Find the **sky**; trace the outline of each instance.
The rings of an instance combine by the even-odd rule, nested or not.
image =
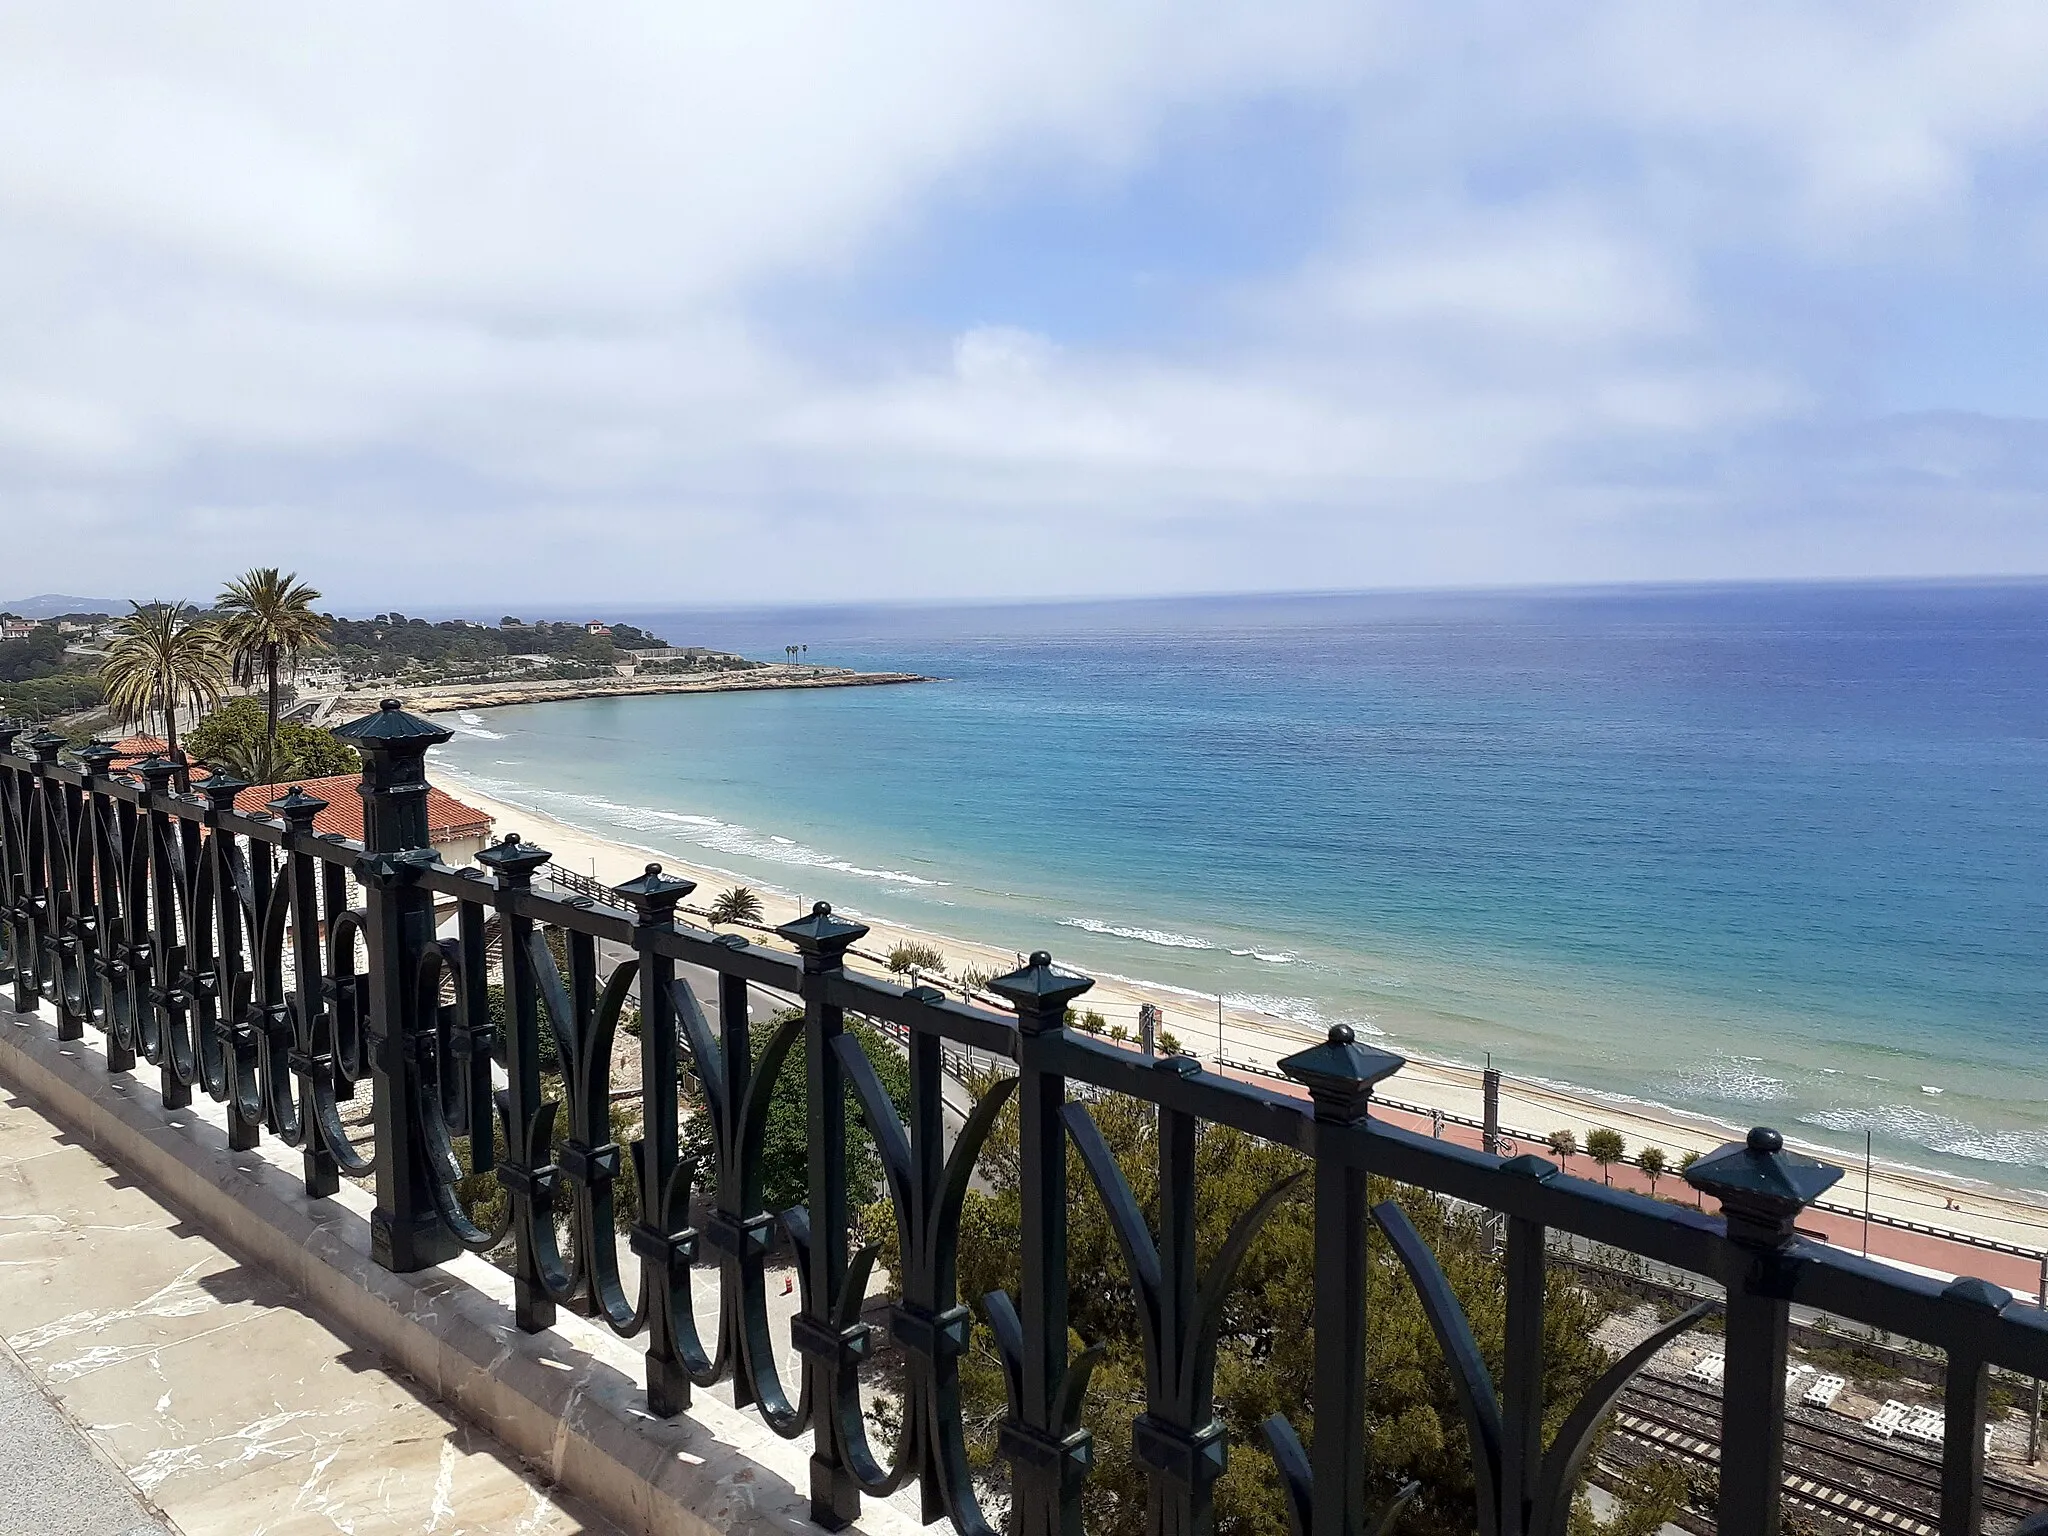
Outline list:
[[[294,566],[342,608],[786,602],[1557,583],[2022,574],[2048,572],[2048,6],[2026,4],[1180,3],[1062,0],[722,4],[150,5],[72,0],[0,8],[0,595],[204,596],[251,564]]]

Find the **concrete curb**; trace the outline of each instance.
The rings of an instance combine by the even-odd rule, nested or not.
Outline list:
[[[701,1391],[685,1416],[663,1422],[646,1414],[640,1352],[630,1343],[566,1311],[551,1331],[526,1336],[512,1324],[511,1278],[474,1255],[410,1275],[391,1274],[370,1260],[370,1195],[350,1184],[324,1202],[305,1198],[294,1151],[269,1141],[255,1152],[228,1151],[222,1107],[200,1097],[189,1109],[166,1113],[154,1087],[137,1076],[108,1073],[96,1039],[58,1043],[48,1020],[0,1009],[0,1078],[112,1165],[203,1226],[220,1244],[277,1275],[328,1325],[376,1351],[460,1415],[483,1428],[540,1472],[639,1536],[817,1532],[807,1518],[808,1438],[784,1442],[755,1417]],[[856,1530],[899,1536],[921,1529],[913,1516],[871,1499]]]

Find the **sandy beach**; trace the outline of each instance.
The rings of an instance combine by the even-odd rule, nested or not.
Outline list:
[[[446,789],[495,818],[494,839],[512,831],[551,850],[556,866],[612,885],[637,876],[651,860],[699,886],[685,906],[698,908],[732,884],[747,883],[759,894],[768,928],[807,911],[807,899],[659,849],[608,839],[494,797],[432,762],[429,773]],[[1255,1072],[1271,1070],[1276,1060],[1322,1037],[1295,1021],[1219,1003],[1165,983],[1100,978],[1077,1006],[1136,1034],[1139,1006],[1153,1003],[1181,1049],[1214,1063],[1221,1037],[1223,1060]],[[1673,1167],[1687,1150],[1707,1151],[1741,1135],[1747,1128],[1609,1099],[1569,1087],[1505,1078],[1501,1096],[1501,1127],[1513,1137],[1571,1129],[1583,1145],[1590,1128],[1611,1127],[1624,1135],[1631,1155],[1645,1144],[1663,1147]],[[1870,1209],[1876,1214],[2031,1249],[2048,1248],[2048,1209],[2022,1193],[1877,1163],[1869,1177]],[[927,943],[943,953],[951,977],[973,969],[1001,975],[1024,958],[1013,949],[898,924],[842,907],[841,911],[871,927],[852,959],[856,968],[885,974],[884,956],[899,942]],[[1382,1086],[1382,1097],[1418,1110],[1477,1120],[1483,1112],[1481,1074],[1469,1067],[1431,1059],[1405,1047],[1408,1066]],[[1863,1209],[1865,1172],[1860,1164],[1850,1169],[1829,1197],[1832,1205]],[[1841,1164],[1841,1152],[1788,1138],[1788,1144]],[[2031,1261],[2009,1260],[1997,1267],[2015,1271],[2033,1272]],[[1662,1184],[1667,1195],[1679,1187],[1674,1175]],[[780,944],[771,935],[751,934],[759,943]],[[1595,1171],[1580,1157],[1574,1172]],[[1518,1140],[1519,1150],[1547,1150]]]
[[[585,699],[769,690],[803,690],[896,685],[934,681],[921,674],[906,672],[866,672],[843,668],[768,662],[746,670],[669,673],[654,672],[583,679],[551,679],[403,686],[386,679],[353,687],[332,695],[305,695],[318,703],[310,719],[321,724],[373,709],[378,700],[395,693],[409,710],[424,714]]]

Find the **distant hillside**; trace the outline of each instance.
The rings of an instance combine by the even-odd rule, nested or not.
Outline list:
[[[0,612],[12,613],[26,619],[46,619],[69,613],[89,613],[120,614],[128,611],[129,604],[123,600],[107,598],[90,598],[56,594],[44,594],[39,596],[0,600]]]

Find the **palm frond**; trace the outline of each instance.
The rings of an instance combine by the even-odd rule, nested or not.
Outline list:
[[[217,704],[229,684],[230,662],[217,624],[182,604],[158,600],[150,603],[131,602],[131,613],[118,620],[100,675],[107,688],[109,708],[121,719],[145,726],[153,713],[165,716],[167,738],[175,742],[175,711],[188,703],[198,712]]]
[[[216,607],[226,615],[226,634],[239,655],[271,646],[294,664],[307,651],[318,647],[330,623],[311,606],[322,594],[293,574],[272,567],[254,569],[224,587],[216,600]]]
[[[215,602],[223,615],[223,641],[232,661],[234,681],[252,687],[260,678],[270,684],[269,722],[272,735],[275,731],[276,687],[279,675],[295,677],[305,653],[321,647],[330,621],[311,606],[322,594],[293,574],[275,567],[253,568],[224,587]]]

